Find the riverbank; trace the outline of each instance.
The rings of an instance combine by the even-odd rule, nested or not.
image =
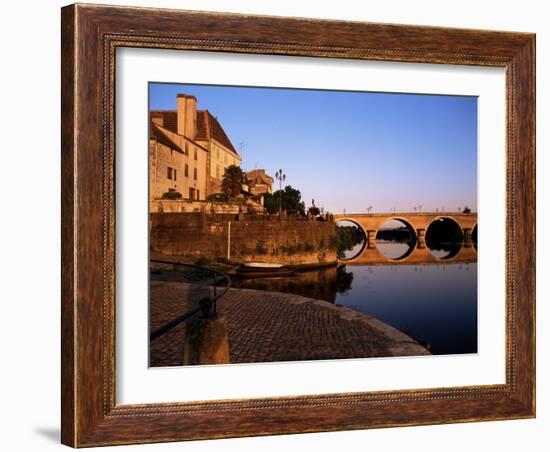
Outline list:
[[[232,288],[218,303],[218,312],[226,317],[229,330],[230,363],[248,363],[379,357],[429,355],[430,352],[410,337],[385,323],[347,307],[336,306],[328,302],[291,294]],[[153,281],[150,288],[150,327],[154,329],[192,307],[198,299],[208,293],[208,287],[171,281]],[[185,336],[185,325],[183,323],[151,343],[150,366],[182,366],[183,356],[182,346]]]

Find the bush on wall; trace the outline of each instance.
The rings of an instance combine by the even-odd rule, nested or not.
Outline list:
[[[162,199],[166,199],[173,200],[182,199],[182,197],[183,197],[181,193],[176,191],[168,191],[170,192],[166,192],[162,195]]]

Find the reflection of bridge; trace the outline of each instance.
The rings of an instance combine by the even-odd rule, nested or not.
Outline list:
[[[477,251],[472,245],[472,235],[477,236],[477,213],[401,213],[397,214],[334,214],[334,221],[348,221],[354,223],[362,229],[366,238],[366,246],[358,255],[351,259],[346,259],[346,264],[355,265],[365,265],[390,262],[408,264],[434,263],[443,261],[448,262],[473,262],[477,260]],[[401,259],[390,259],[384,256],[376,247],[376,237],[378,232],[384,224],[391,220],[398,220],[405,225],[413,237],[414,249]],[[446,259],[436,259],[426,246],[426,235],[429,231],[431,225],[442,220],[451,223],[460,230],[462,236],[463,244],[458,253]]]
[[[422,247],[417,243],[413,250],[404,257],[397,259],[391,259],[383,255],[376,247],[372,248],[367,246],[356,256],[350,259],[344,259],[345,264],[350,266],[359,265],[393,264],[414,265],[437,263],[469,263],[477,261],[477,250],[472,246],[463,245],[456,255],[447,258],[441,259],[436,258],[426,246]]]

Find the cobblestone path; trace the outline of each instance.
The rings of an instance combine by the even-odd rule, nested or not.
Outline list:
[[[346,307],[338,307],[324,301],[314,300],[296,295],[247,289],[232,289],[218,302],[218,312],[226,317],[229,330],[230,363],[246,363],[330,359],[421,355],[430,354],[427,350],[406,335],[384,323]],[[153,330],[178,315],[195,306],[198,300],[209,293],[209,287],[175,282],[151,281],[150,325]],[[150,366],[175,366],[182,365],[185,324],[181,324],[151,343]]]

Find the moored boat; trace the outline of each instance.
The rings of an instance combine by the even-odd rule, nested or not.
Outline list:
[[[283,264],[273,263],[249,262],[247,263],[243,263],[237,270],[237,275],[244,278],[261,278],[272,277],[295,276],[297,273]]]

